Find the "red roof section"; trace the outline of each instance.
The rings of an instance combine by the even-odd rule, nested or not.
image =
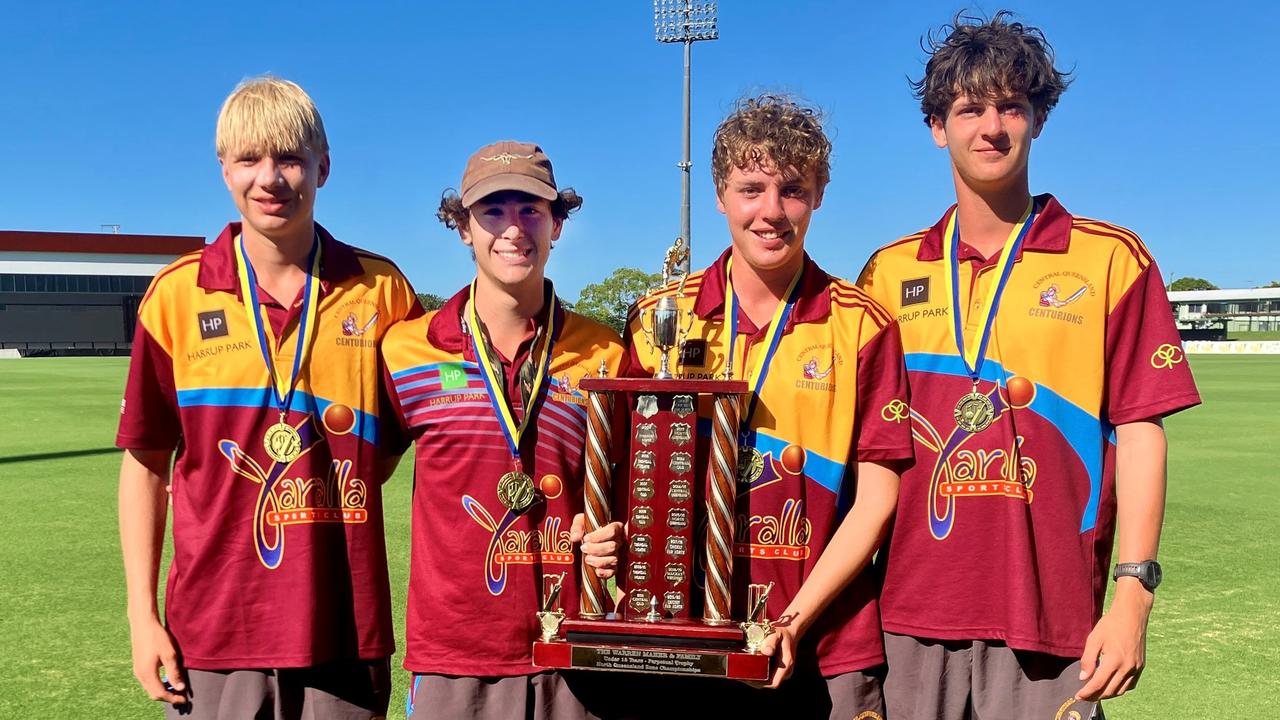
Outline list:
[[[103,253],[133,255],[166,255],[177,256],[200,249],[205,243],[205,238],[197,236],[173,236],[124,234],[10,231],[0,230],[0,251],[59,253]]]

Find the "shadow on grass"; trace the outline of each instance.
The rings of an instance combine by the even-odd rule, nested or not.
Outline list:
[[[123,452],[119,449],[114,447],[99,448],[30,454],[0,457],[0,464],[37,461],[118,453]]]

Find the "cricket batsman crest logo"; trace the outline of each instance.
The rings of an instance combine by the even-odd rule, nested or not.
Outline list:
[[[540,561],[544,567],[548,565],[573,565],[574,557],[570,533],[559,516],[548,515],[541,528],[534,532],[513,527],[523,513],[507,508],[502,516],[496,519],[480,501],[469,494],[461,498],[462,507],[478,525],[490,534],[484,558],[485,585],[491,595],[498,596],[504,592],[508,576],[508,570],[511,565],[534,565]],[[538,484],[540,495],[546,499],[554,499],[563,493],[563,481],[556,475],[543,475]]]
[[[1082,286],[1077,290],[1069,295],[1062,297],[1058,284],[1052,284],[1046,289],[1040,292],[1039,299],[1039,303],[1041,307],[1061,308],[1074,302],[1084,295],[1088,290],[1088,286]]]
[[[356,314],[353,312],[348,314],[341,323],[342,331],[344,336],[362,336],[372,328],[378,319],[378,313],[374,312],[370,318],[364,323],[360,323]]]
[[[320,523],[364,523],[367,519],[367,484],[362,480],[352,476],[353,462],[348,459],[331,459],[324,477],[301,477],[292,473],[293,468],[325,440],[316,428],[313,416],[309,414],[295,427],[301,444],[299,456],[288,462],[273,461],[264,467],[235,440],[222,439],[216,444],[220,453],[227,461],[232,472],[253,482],[258,488],[253,517],[253,537],[256,554],[264,567],[273,570],[279,567],[284,557],[286,530],[287,526]],[[329,410],[342,406],[332,405]]]

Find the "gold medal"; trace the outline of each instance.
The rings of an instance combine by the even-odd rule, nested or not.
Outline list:
[[[748,446],[740,446],[738,454],[737,473],[738,482],[742,484],[752,484],[761,477],[764,467],[763,455],[756,448]]]
[[[953,414],[957,427],[962,430],[971,433],[981,432],[991,425],[995,416],[994,404],[989,397],[976,391],[975,390],[961,397],[957,403]]]
[[[497,495],[500,502],[509,509],[516,512],[520,512],[528,508],[533,502],[535,494],[535,489],[532,477],[520,471],[513,471],[505,474],[499,479],[497,487]]]
[[[282,420],[269,427],[264,435],[263,442],[266,453],[276,462],[291,463],[301,455],[301,439],[297,429]]]

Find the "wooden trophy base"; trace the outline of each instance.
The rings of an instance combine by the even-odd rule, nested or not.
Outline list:
[[[614,620],[564,620],[557,640],[534,642],[533,665],[549,668],[710,677],[765,682],[770,678],[770,657],[745,651],[743,631],[736,623],[718,626],[691,619],[667,619],[653,622]]]

